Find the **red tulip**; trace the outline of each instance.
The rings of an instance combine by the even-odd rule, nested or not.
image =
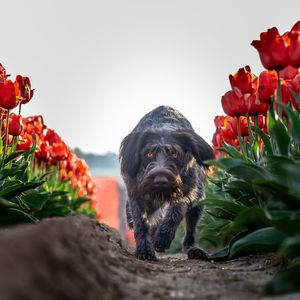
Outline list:
[[[267,30],[267,32],[260,33],[260,40],[256,40],[252,41],[251,45],[255,47],[259,53],[261,61],[264,67],[269,70],[281,70],[285,68],[289,63],[287,51],[288,36],[286,34],[282,36],[279,33],[277,27],[272,28]]]
[[[241,68],[233,75],[229,75],[229,79],[233,90],[236,86],[240,90],[242,94],[252,94],[255,92],[257,85],[257,77],[253,74],[251,73],[251,69],[248,65],[243,68]]]
[[[21,135],[18,141],[17,148],[17,150],[28,151],[30,150],[33,145],[33,136],[32,136],[29,134],[25,133]]]
[[[255,93],[255,95],[251,95],[247,100],[248,110],[248,115],[255,115],[266,114],[268,110],[268,104],[260,102],[256,95]]]
[[[11,80],[7,80],[0,84],[0,107],[1,107],[8,110],[15,108],[18,104],[18,102],[16,96],[15,87],[12,81]]]
[[[300,66],[300,21],[298,21],[292,28],[290,32],[289,33],[289,41],[288,50],[289,63],[293,66],[297,68],[299,68]]]
[[[48,162],[50,157],[50,147],[48,142],[46,141],[45,141],[40,144],[38,149],[35,153],[36,157],[41,160],[45,162]]]
[[[300,92],[300,74],[299,74],[293,78],[293,84],[295,88],[296,92]]]
[[[289,102],[293,105],[296,110],[299,110],[299,106],[297,102],[295,100],[291,92],[292,89],[295,93],[295,87],[292,80],[282,80],[281,83],[281,87],[282,101],[284,104],[288,104]]]
[[[67,147],[64,142],[61,142],[57,143],[53,143],[50,151],[51,160],[51,164],[57,164],[59,161],[67,159],[68,154],[67,156],[68,151]]]
[[[6,75],[6,71],[4,67],[3,67],[1,63],[0,64],[0,85],[7,79],[8,75]]]
[[[258,98],[261,102],[267,102],[269,103],[276,90],[277,86],[277,75],[275,71],[264,71],[260,73],[259,78],[259,82],[257,94]]]
[[[242,93],[241,92],[238,88],[233,88],[235,89],[228,91],[224,96],[223,95],[221,100],[223,109],[226,114],[230,116],[235,116],[246,115],[248,111],[248,108],[246,104]]]
[[[8,131],[10,135],[17,136],[19,136],[21,133],[22,129],[21,116],[19,115],[14,114],[16,113],[11,113],[9,117],[10,118],[9,123],[9,127]]]
[[[285,79],[285,80],[288,79],[293,79],[298,73],[298,68],[294,68],[293,66],[288,65],[288,66],[279,72],[280,76],[280,78]]]
[[[50,146],[51,145],[54,143],[60,143],[62,140],[60,136],[53,130],[51,129],[47,129],[46,136],[45,134],[44,140],[49,142]]]
[[[30,80],[28,77],[24,77],[20,75],[17,75],[16,77],[15,84],[14,82],[17,93],[17,96],[21,104],[25,104],[29,102],[32,98],[34,93],[34,89],[31,89],[31,85]]]

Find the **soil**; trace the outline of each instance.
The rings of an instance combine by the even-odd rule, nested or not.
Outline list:
[[[184,254],[168,255],[160,255],[157,262],[140,261],[133,257],[132,252],[120,238],[117,232],[93,219],[82,216],[48,219],[34,225],[22,225],[6,229],[1,229],[0,234],[0,300],[54,300],[123,299],[241,299],[262,299],[261,290],[265,282],[269,280],[280,264],[280,260],[273,254],[249,256],[221,263],[193,260],[188,260]],[[300,293],[278,297],[273,299],[300,299]]]

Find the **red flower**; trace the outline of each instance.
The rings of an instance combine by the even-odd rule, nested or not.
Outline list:
[[[256,98],[256,94],[251,95],[246,93],[244,96],[238,88],[234,88],[232,91],[228,91],[221,99],[223,109],[226,114],[230,116],[242,116],[247,114],[251,115],[264,114],[267,112],[268,106],[267,104],[259,102],[260,101]]]
[[[299,74],[293,78],[293,84],[295,88],[296,91],[300,92],[300,74]]]
[[[34,89],[31,89],[31,85],[30,80],[28,77],[24,77],[20,75],[17,75],[16,77],[15,84],[14,82],[17,93],[17,96],[21,104],[25,104],[29,102],[32,98],[34,93]]]
[[[26,118],[22,118],[22,122],[24,126],[25,131],[30,134],[32,135],[35,134],[39,136],[42,136],[44,131],[44,129],[46,129],[43,118],[41,115],[36,115],[38,116],[31,116]]]
[[[4,67],[3,67],[1,63],[0,64],[0,85],[7,79],[8,75],[6,75],[6,71]]]
[[[246,65],[244,68],[240,68],[234,75],[229,75],[229,78],[232,89],[236,87],[240,90],[242,94],[252,94],[255,92],[257,85],[257,77],[253,74],[251,72],[250,66]]]
[[[68,155],[68,149],[65,143],[63,142],[59,142],[57,143],[53,143],[50,151],[51,160],[51,164],[57,164],[59,161],[67,159]]]
[[[49,161],[50,155],[50,147],[48,142],[46,141],[40,144],[38,149],[35,153],[36,157],[41,160],[47,162]]]
[[[295,87],[292,80],[283,80],[282,79],[281,84],[282,101],[284,104],[288,104],[289,102],[293,105],[296,110],[299,110],[299,106],[297,102],[295,100],[291,92],[292,89],[295,93]]]
[[[29,134],[25,133],[21,135],[18,141],[17,148],[17,150],[28,151],[30,150],[33,145],[33,136],[32,136]]]
[[[1,107],[8,110],[15,108],[18,104],[16,97],[15,87],[12,81],[11,80],[7,80],[0,84],[0,107]]]
[[[21,133],[22,129],[21,116],[19,115],[14,114],[16,113],[11,113],[9,119],[10,117],[9,124],[9,134],[15,136],[19,136]]]
[[[285,68],[289,63],[287,52],[287,48],[288,38],[287,34],[281,36],[278,31],[279,30],[275,27],[267,30],[267,32],[260,33],[260,40],[256,40],[252,41],[251,45],[255,47],[259,53],[261,61],[264,67],[269,70],[281,70]]]
[[[245,102],[243,95],[239,89],[238,88],[234,88],[234,89],[227,92],[221,99],[223,109],[226,114],[230,116],[235,116],[246,115],[248,111],[248,108]]]
[[[289,63],[293,66],[297,68],[299,68],[300,66],[300,21],[298,21],[292,28],[288,35],[289,35],[289,45],[287,51],[288,53]]]
[[[280,78],[285,79],[285,80],[288,79],[293,79],[298,73],[298,68],[294,68],[293,66],[288,65],[288,66],[279,72],[280,76]]]
[[[44,138],[44,140],[49,142],[50,145],[54,143],[60,143],[62,140],[60,136],[53,130],[52,129],[48,129]]]
[[[264,71],[260,73],[259,78],[259,84],[257,94],[258,95],[258,99],[262,102],[270,102],[272,97],[274,94],[276,90],[277,86],[277,75],[275,71]]]

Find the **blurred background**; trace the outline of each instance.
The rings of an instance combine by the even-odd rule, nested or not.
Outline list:
[[[23,110],[23,116],[42,114],[48,126],[55,129],[74,150],[78,156],[86,160],[98,186],[97,207],[100,219],[126,234],[124,212],[125,191],[120,178],[118,160],[118,150],[121,140],[129,133],[144,114],[160,105],[169,105],[179,110],[189,119],[197,133],[210,143],[215,128],[213,122],[215,115],[223,114],[220,101],[221,97],[229,88],[228,75],[236,72],[238,68],[249,64],[256,75],[262,70],[256,50],[250,46],[251,41],[259,38],[258,34],[275,25],[282,33],[288,30],[299,18],[300,2],[289,0],[283,6],[279,0],[241,2],[236,0],[220,1],[202,1],[154,0],[150,1],[94,0],[77,1],[66,0],[60,1],[16,0],[3,2],[0,21],[1,31],[0,61],[13,76],[20,74],[30,77],[35,93],[33,100]]]

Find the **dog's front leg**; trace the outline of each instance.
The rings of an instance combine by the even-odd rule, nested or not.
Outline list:
[[[182,203],[176,202],[172,204],[171,204],[167,211],[166,215],[162,222],[157,229],[155,234],[154,237],[154,244],[155,250],[159,252],[163,252],[170,247],[171,243],[175,236],[176,231],[185,214],[187,207],[186,203]]]
[[[149,225],[147,224],[147,220],[145,214],[145,210],[139,201],[135,199],[131,199],[130,204],[133,222],[134,235],[136,243],[135,255],[138,259],[147,260],[157,260],[153,246],[149,236]]]

